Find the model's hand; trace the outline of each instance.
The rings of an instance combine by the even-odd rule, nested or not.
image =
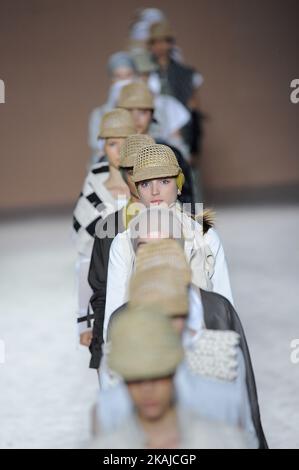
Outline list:
[[[89,347],[91,343],[92,339],[92,331],[86,331],[80,334],[80,344],[84,346]]]

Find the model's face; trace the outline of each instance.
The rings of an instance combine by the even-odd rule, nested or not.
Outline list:
[[[131,68],[127,67],[120,67],[116,69],[115,69],[112,76],[112,82],[115,83],[119,81],[125,80],[129,80],[134,78],[134,72]]]
[[[127,383],[129,392],[138,414],[143,420],[152,421],[158,420],[162,418],[172,405],[174,392],[173,387],[173,381],[171,376],[166,378]]]
[[[125,140],[125,138],[107,138],[105,141],[104,150],[109,162],[109,165],[113,167],[118,169],[119,168],[120,160],[120,149]]]
[[[169,177],[167,178],[162,178],[147,180],[138,183],[137,186],[139,196],[142,203],[147,207],[154,205],[159,205],[163,203],[169,206],[177,200],[178,190],[175,177]]]
[[[150,109],[131,109],[130,111],[133,119],[137,134],[146,134],[148,131],[152,118],[152,110]]]
[[[158,39],[160,40],[155,40],[151,42],[150,47],[150,51],[157,59],[162,58],[168,57],[172,48],[172,43],[170,40],[166,39]]]
[[[171,317],[171,323],[176,332],[181,336],[184,330],[186,323],[186,316],[182,314],[183,315],[178,315]]]
[[[144,73],[139,73],[138,76],[141,80],[147,84],[148,83],[149,75],[151,74],[147,73],[143,72]]]

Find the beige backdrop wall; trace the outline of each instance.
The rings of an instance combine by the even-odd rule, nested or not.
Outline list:
[[[108,55],[125,47],[129,21],[135,9],[144,6],[158,6],[164,10],[172,22],[186,61],[201,71],[205,79],[201,92],[202,108],[208,115],[202,169],[205,186],[211,191],[291,185],[299,183],[298,134],[299,105],[290,103],[290,83],[293,78],[299,78],[298,45],[297,1],[245,0],[152,1],[147,5],[134,0],[104,2],[99,0],[0,0],[0,77],[6,84],[6,104],[0,104],[0,150],[1,164],[0,209],[67,205],[73,202],[80,191],[89,155],[87,144],[87,118],[93,107],[104,102],[108,84],[105,68]]]

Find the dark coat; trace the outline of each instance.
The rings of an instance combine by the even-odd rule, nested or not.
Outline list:
[[[229,301],[224,297],[219,294],[202,290],[201,289],[201,294],[204,312],[204,317],[206,328],[214,330],[232,330],[236,332],[240,335],[240,346],[244,357],[246,369],[246,379],[249,399],[250,403],[253,422],[259,442],[259,447],[262,449],[268,448],[261,422],[256,385],[250,354],[245,335],[239,316]]]
[[[88,278],[89,283],[93,291],[93,294],[90,300],[94,314],[89,317],[94,319],[92,341],[90,347],[91,357],[90,364],[90,368],[98,369],[99,367],[102,353],[104,314],[105,314],[106,294],[108,268],[110,247],[114,238],[110,237],[99,238],[95,237],[91,259]],[[121,218],[122,209],[108,216],[104,221],[99,222],[103,224],[109,222],[108,219],[114,218],[115,228],[115,235],[118,233],[123,231],[123,228],[119,226]]]

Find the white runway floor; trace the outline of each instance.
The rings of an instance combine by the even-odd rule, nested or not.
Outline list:
[[[5,345],[5,362],[0,364],[0,448],[42,448],[46,447],[67,448],[82,445],[89,438],[90,412],[97,390],[97,379],[95,371],[88,369],[89,354],[87,350],[77,346],[75,315],[74,249],[70,241],[70,218],[61,217],[36,218],[2,224],[0,241],[0,339]],[[299,338],[299,275],[299,206],[281,208],[218,209],[217,227],[223,241],[230,269],[235,302],[246,332],[256,375],[263,425],[270,447],[275,448],[299,447],[299,364],[295,365],[290,362],[290,342],[295,338]]]

